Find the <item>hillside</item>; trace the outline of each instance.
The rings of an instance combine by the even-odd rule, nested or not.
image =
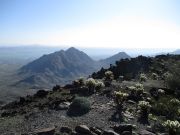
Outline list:
[[[40,90],[34,95],[31,96],[21,97],[18,101],[12,102],[0,108],[0,134],[11,134],[56,135],[62,134],[71,135],[130,135],[134,134],[145,135],[167,134],[174,135],[178,135],[180,132],[179,124],[180,120],[180,113],[179,115],[180,103],[179,99],[180,97],[179,87],[180,81],[179,69],[180,63],[180,55],[162,55],[154,58],[152,57],[146,57],[140,56],[136,58],[117,61],[116,64],[103,72],[102,70],[95,73],[97,79],[90,78],[88,79],[82,79],[75,80],[72,84],[68,84],[63,87],[56,85],[50,91]],[[123,78],[121,73],[128,74],[133,71],[134,76],[129,76],[129,78]],[[177,124],[169,128],[168,123],[175,123]],[[124,68],[119,68],[126,65],[128,69]]]
[[[117,60],[129,58],[128,59],[132,58],[130,56],[124,52],[120,52],[110,57],[99,61],[102,65],[102,67],[106,67],[105,68],[110,66],[110,64],[114,65]]]

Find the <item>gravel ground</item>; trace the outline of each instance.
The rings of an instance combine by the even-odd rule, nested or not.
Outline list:
[[[6,133],[6,135],[13,133],[19,134],[32,132],[38,129],[41,129],[54,126],[58,129],[63,126],[68,126],[73,128],[78,125],[80,124],[84,124],[88,126],[89,127],[95,126],[104,129],[108,129],[110,126],[115,124],[115,122],[109,121],[109,119],[114,112],[115,111],[112,105],[108,104],[111,100],[104,96],[92,95],[94,96],[89,97],[91,102],[92,102],[92,108],[90,112],[82,116],[78,117],[71,117],[67,116],[66,111],[66,110],[57,111],[53,110],[50,110],[46,109],[41,111],[39,110],[34,109],[27,119],[25,116],[28,114],[24,115],[6,118],[4,119],[0,119],[0,134],[2,134]]]

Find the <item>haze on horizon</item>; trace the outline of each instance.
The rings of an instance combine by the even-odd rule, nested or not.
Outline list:
[[[174,49],[178,49],[180,44],[180,1],[176,0],[123,0],[75,0],[77,1],[71,0],[29,0],[25,1],[21,0],[0,0],[0,46],[11,45],[29,45],[36,44],[48,46],[58,46],[60,47],[65,46],[67,47],[72,46],[84,48],[131,48],[156,48],[163,49],[167,48]]]

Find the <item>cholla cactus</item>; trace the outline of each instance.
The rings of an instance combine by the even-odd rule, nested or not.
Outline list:
[[[137,83],[136,85],[135,83],[136,90],[139,91],[144,92],[144,88],[142,84],[141,83]]]
[[[164,125],[162,126],[168,127],[169,131],[169,135],[176,135],[177,130],[180,129],[180,123],[176,120],[174,121],[168,120],[162,124]]]
[[[144,121],[148,122],[148,118],[149,110],[151,106],[149,103],[150,102],[143,101],[139,101],[138,106],[139,108],[140,106],[141,112],[141,119],[146,120]]]
[[[108,80],[113,80],[114,78],[113,72],[111,71],[106,71],[105,74],[105,79]]]
[[[142,100],[144,91],[144,88],[142,84],[138,83],[136,84],[134,85],[136,86],[131,86],[127,88],[131,91],[131,96],[130,94],[131,98],[132,98],[134,99],[131,99],[137,101]]]
[[[144,91],[144,88],[142,84],[141,83],[137,83],[137,84],[134,85],[136,86],[132,86],[128,87],[129,90],[134,92],[138,92],[137,91],[141,93],[145,92]]]
[[[104,83],[100,81],[96,81],[96,84],[95,89],[99,91],[101,88],[105,87]]]
[[[145,74],[141,73],[140,76],[140,81],[142,82],[147,80],[147,78]]]
[[[128,94],[127,93],[119,92],[115,92],[116,100],[117,104],[122,104],[128,96]]]
[[[148,117],[150,119],[154,121],[157,121],[158,120],[157,117],[156,118],[153,114],[149,114]]]
[[[128,95],[127,93],[119,92],[115,92],[115,101],[117,105],[117,112],[121,121],[123,121],[124,120],[122,114],[123,108],[123,104]]]
[[[89,91],[94,93],[95,85],[96,87],[96,81],[92,78],[90,78],[86,80],[86,85],[89,89]]]
[[[152,75],[152,79],[157,80],[159,76],[155,73],[152,73],[151,77]]]
[[[152,106],[148,103],[150,102],[143,101],[139,101],[138,105],[142,110],[147,109],[148,109]]]

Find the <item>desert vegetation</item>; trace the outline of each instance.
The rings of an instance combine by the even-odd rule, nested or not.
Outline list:
[[[136,58],[120,60],[116,62],[116,65],[112,65],[107,69],[102,69],[87,78],[80,78],[65,86],[57,85],[52,88],[52,90],[39,90],[36,94],[26,97],[22,97],[17,101],[12,102],[1,107],[0,128],[0,134],[5,132],[8,133],[28,134],[32,133],[37,134],[41,134],[42,132],[54,135],[55,134],[70,134],[85,135],[83,134],[104,135],[123,135],[127,134],[130,135],[134,134],[147,135],[163,134],[176,135],[180,135],[180,111],[179,88],[179,65],[180,57],[176,55],[164,55],[160,56],[156,56],[155,58],[140,56]]]

